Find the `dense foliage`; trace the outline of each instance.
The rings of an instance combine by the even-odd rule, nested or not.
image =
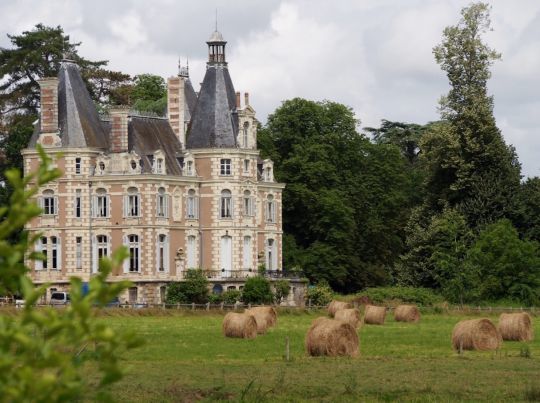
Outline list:
[[[14,243],[12,235],[22,230],[25,224],[42,212],[33,200],[40,186],[59,177],[60,171],[51,168],[51,160],[40,150],[42,161],[37,174],[29,174],[22,180],[19,170],[11,169],[4,173],[13,190],[10,199],[10,204],[0,208],[0,295],[22,293],[25,303],[19,314],[13,317],[0,315],[0,402],[25,401],[77,401],[91,393],[99,400],[106,400],[104,387],[119,379],[122,374],[119,363],[119,354],[127,348],[135,347],[139,342],[132,336],[116,331],[94,318],[93,308],[97,306],[103,307],[131,284],[126,281],[107,283],[107,278],[113,269],[119,267],[127,254],[125,248],[116,251],[110,259],[100,259],[99,273],[90,279],[88,293],[83,293],[82,280],[72,277],[70,289],[71,303],[63,309],[45,308],[38,309],[33,305],[47,293],[47,285],[35,288],[26,273],[28,269],[23,260],[45,260],[44,254],[34,251],[34,243],[40,234],[31,237],[24,230],[19,240]],[[99,374],[97,379],[89,380],[85,373],[91,362]]]
[[[198,269],[188,269],[185,275],[185,280],[182,282],[173,282],[168,285],[166,296],[166,302],[169,304],[194,303],[206,303],[208,300],[209,289],[208,288],[208,281],[202,270]]]
[[[261,276],[255,276],[247,279],[245,283],[244,287],[242,291],[242,301],[247,304],[269,304],[273,302],[274,296],[271,289],[269,281],[265,278]]]
[[[326,282],[323,281],[314,286],[310,286],[307,291],[306,296],[306,303],[316,306],[325,306],[331,302],[334,295],[332,290]]]
[[[402,287],[398,287],[386,287],[368,288],[357,295],[360,297],[368,297],[373,303],[384,303],[391,300],[407,303],[417,304],[423,306],[431,306],[444,301],[443,298],[432,290],[427,288]]]

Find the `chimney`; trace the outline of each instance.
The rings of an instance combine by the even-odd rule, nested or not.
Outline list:
[[[236,108],[239,109],[241,108],[241,96],[240,92],[236,92]]]
[[[58,85],[59,83],[58,78],[53,78],[45,78],[38,80],[40,86],[41,106],[41,133],[58,133]]]
[[[110,109],[111,125],[111,151],[115,153],[128,152],[128,123],[129,107],[125,106],[115,106]]]
[[[184,77],[168,77],[167,84],[167,115],[173,131],[179,139],[183,147],[185,147],[185,134],[186,130],[184,110]]]
[[[244,95],[245,101],[245,106],[247,107],[249,104],[249,94],[247,91]]]

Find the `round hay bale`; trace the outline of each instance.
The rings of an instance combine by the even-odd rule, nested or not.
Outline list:
[[[255,319],[252,315],[244,313],[239,313],[229,312],[224,318],[222,326],[223,335],[227,337],[238,338],[244,338],[251,339],[257,337],[257,324]]]
[[[471,320],[465,320],[458,323],[455,326],[452,333],[452,345],[455,350],[494,350],[499,348],[502,342],[502,339],[495,325],[489,319],[473,319]]]
[[[338,310],[343,309],[347,309],[352,308],[352,307],[351,303],[334,300],[329,304],[328,308],[328,312],[331,317],[334,317],[335,314]]]
[[[502,313],[499,318],[498,329],[503,340],[522,341],[532,341],[534,337],[534,334],[531,317],[528,313],[522,312],[524,313]]]
[[[244,312],[251,315],[255,318],[257,325],[257,332],[260,334],[264,334],[269,327],[276,325],[277,321],[277,315],[276,311],[273,307],[265,306],[255,307],[247,310]]]
[[[367,305],[365,309],[364,319],[364,323],[366,324],[383,325],[385,320],[386,312],[386,307],[382,307],[371,305]]]
[[[313,356],[349,356],[353,357],[358,355],[359,349],[359,339],[355,329],[348,323],[324,317],[315,320],[308,331],[305,341],[305,345],[308,355]]]
[[[420,312],[416,305],[400,305],[395,308],[394,315],[394,320],[401,322],[412,322],[417,323],[420,319]]]
[[[335,314],[334,318],[343,322],[348,323],[356,329],[358,326],[360,322],[361,317],[360,313],[358,309],[351,308],[349,309],[344,309],[338,310]]]

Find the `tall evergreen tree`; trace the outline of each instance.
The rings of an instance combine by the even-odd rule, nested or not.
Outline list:
[[[440,212],[446,204],[457,207],[465,216],[469,224],[474,227],[511,215],[514,208],[513,197],[518,189],[520,180],[520,168],[514,148],[506,145],[496,124],[493,114],[493,97],[487,93],[487,81],[491,77],[490,66],[501,57],[482,40],[483,34],[490,30],[489,6],[484,3],[475,3],[462,9],[462,18],[457,25],[448,27],[444,30],[442,42],[434,48],[434,55],[437,62],[446,73],[451,87],[449,93],[440,100],[441,118],[449,123],[443,129],[443,133],[435,132],[432,138],[447,137],[452,152],[443,156],[443,160],[438,160],[441,151],[434,148],[425,150],[426,159],[433,161],[437,167],[427,181],[430,207]],[[441,173],[444,176],[441,189]]]

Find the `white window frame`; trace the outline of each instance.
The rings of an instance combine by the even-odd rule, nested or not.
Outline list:
[[[220,160],[220,175],[223,176],[231,176],[232,174],[232,160],[228,158],[224,158]]]
[[[245,190],[244,192],[243,201],[243,215],[246,216],[250,217],[255,215],[254,212],[254,200],[249,190]]]
[[[40,206],[43,210],[43,215],[48,216],[53,216],[57,215],[58,207],[58,198],[55,194],[53,190],[49,189],[43,191],[42,196],[40,202]]]
[[[186,198],[186,219],[198,219],[198,198],[196,194],[195,190],[191,189],[189,190],[188,191],[188,195]]]
[[[244,270],[247,270],[252,269],[253,262],[252,255],[252,237],[250,236],[244,236],[243,241],[243,264]]]
[[[158,234],[157,240],[156,261],[156,271],[163,273],[169,271],[169,237],[165,234]]]
[[[219,217],[222,219],[233,219],[233,202],[232,193],[229,189],[225,189],[221,191],[220,200],[220,204]]]
[[[60,237],[56,236],[51,236],[50,239],[51,248],[50,246],[51,264],[51,270],[53,270],[57,271],[61,270],[61,257],[62,259],[61,250],[61,246]]]
[[[277,253],[276,240],[272,238],[266,240],[266,269],[270,271],[274,271],[278,270],[277,265]]]
[[[193,176],[194,174],[193,165],[194,167],[194,162],[192,160],[188,160],[187,162],[186,160],[186,172],[187,176]]]
[[[132,218],[141,217],[141,204],[140,195],[137,188],[132,187],[128,189],[128,194],[124,196],[124,217]]]
[[[249,174],[250,162],[250,160],[248,159],[244,159],[244,161],[243,170],[244,174]]]
[[[266,216],[265,218],[267,223],[275,223],[276,221],[276,202],[273,196],[268,194],[266,202],[266,207],[265,212]]]
[[[76,157],[75,160],[75,174],[77,175],[81,175],[81,173],[82,159],[80,157]]]
[[[82,237],[80,236],[76,236],[75,239],[76,251],[75,249],[76,261],[76,269],[82,269]]]
[[[82,218],[82,190],[80,189],[76,189],[75,193],[74,208],[74,217],[77,218]]]
[[[124,244],[127,248],[129,253],[128,258],[124,260],[124,273],[141,273],[141,237],[137,234],[129,234],[124,237]],[[136,267],[132,267],[134,262],[136,263]]]
[[[249,124],[248,122],[244,122],[242,136],[243,134],[243,146],[244,148],[248,148],[249,146]]]
[[[96,193],[93,198],[93,207],[92,209],[94,218],[108,218],[110,215],[110,200],[108,195],[105,189],[100,188],[96,190]]]
[[[187,258],[186,264],[186,268],[190,269],[198,267],[197,266],[197,258],[196,247],[197,237],[193,235],[188,235],[190,236],[187,236],[186,244]]]
[[[48,241],[46,237],[41,237],[40,241],[41,245],[41,251],[45,256],[46,259],[43,261],[41,261],[42,265],[41,269],[43,270],[47,270],[49,268],[48,262],[49,264],[48,257]]]
[[[156,158],[155,173],[158,174],[163,174],[164,172],[164,159],[160,157],[158,158]]]
[[[165,188],[161,187],[158,189],[158,193],[156,197],[156,217],[163,218],[167,218],[168,216],[168,200],[169,198],[165,190]]]

